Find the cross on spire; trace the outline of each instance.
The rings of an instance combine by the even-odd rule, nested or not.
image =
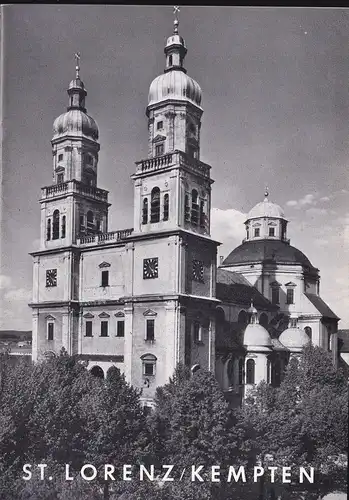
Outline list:
[[[178,34],[178,26],[179,24],[178,15],[180,11],[180,7],[178,6],[174,6],[173,8],[173,12],[175,17],[174,22],[174,34]]]
[[[81,57],[80,52],[76,52],[74,56],[76,61],[76,79],[79,79],[80,65],[80,59]]]

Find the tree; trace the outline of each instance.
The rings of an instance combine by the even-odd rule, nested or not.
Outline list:
[[[207,371],[199,370],[192,374],[182,367],[178,367],[171,382],[157,391],[157,403],[165,403],[161,406],[157,406],[153,419],[160,430],[158,436],[160,443],[159,447],[162,463],[174,465],[173,474],[175,481],[164,483],[163,488],[168,499],[180,498],[184,500],[218,498],[222,499],[231,497],[232,489],[223,479],[220,483],[211,481],[211,466],[219,466],[222,473],[226,472],[226,466],[234,460],[236,464],[244,463],[238,445],[237,431],[234,425],[235,421],[222,392],[213,374]],[[204,482],[191,482],[192,465],[204,467],[200,472],[200,476],[204,478]]]
[[[80,411],[84,416],[85,426],[88,432],[86,436],[85,447],[85,456],[88,462],[100,467],[105,464],[113,464],[115,468],[113,487],[122,493],[124,483],[117,484],[124,464],[135,464],[143,463],[146,459],[147,436],[145,415],[140,403],[140,392],[128,384],[118,368],[112,366],[108,371],[106,381],[89,393],[80,402]],[[101,482],[104,489],[104,499],[109,498],[110,481],[106,481],[102,477]]]
[[[256,464],[260,462],[265,465],[282,466],[291,466],[299,470],[299,466],[314,467],[316,474],[316,485],[303,485],[309,497],[325,493],[336,487],[345,487],[345,469],[348,421],[347,404],[347,383],[342,373],[334,368],[329,354],[318,347],[310,346],[305,347],[300,359],[291,359],[286,371],[284,379],[279,389],[271,388],[262,383],[246,402],[239,415],[241,424],[250,436],[251,446],[254,450]],[[290,488],[294,490],[301,487],[294,482]]]

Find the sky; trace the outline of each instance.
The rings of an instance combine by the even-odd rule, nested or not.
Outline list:
[[[226,7],[181,7],[179,30],[188,48],[185,64],[188,74],[199,83],[203,91],[203,122],[201,130],[201,160],[212,165],[212,236],[222,242],[218,255],[227,256],[243,239],[245,214],[262,198],[266,184],[269,188],[270,200],[282,206],[289,221],[288,234],[292,244],[304,252],[314,266],[320,269],[322,297],[341,319],[339,328],[349,328],[349,177],[348,173],[349,133],[349,9]],[[166,38],[172,34],[173,15],[171,6],[63,5],[22,5],[2,6],[3,31],[2,62],[2,125],[0,299],[0,329],[31,329],[31,311],[27,304],[31,299],[32,276],[32,258],[28,253],[37,249],[40,227],[39,188],[52,183],[51,137],[53,120],[66,110],[68,99],[66,89],[75,72],[74,52],[81,51],[81,76],[88,93],[86,103],[88,112],[98,122],[101,147],[98,170],[98,186],[110,190],[110,230],[133,227],[133,186],[130,177],[135,170],[134,162],[147,157],[147,120],[145,114],[149,85],[154,78],[163,72],[165,60],[163,50]]]

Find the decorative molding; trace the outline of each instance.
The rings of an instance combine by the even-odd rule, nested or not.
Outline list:
[[[94,315],[88,312],[89,313],[84,314],[83,317],[87,319],[91,319],[94,318]]]
[[[278,282],[276,281],[272,281],[274,282],[270,283],[270,286],[273,287],[279,287],[282,285]]]
[[[298,286],[294,283],[290,281],[291,282],[286,283],[285,286],[288,287],[294,287]]]
[[[66,146],[64,149],[64,151],[69,152],[70,152],[74,149],[73,148],[72,146]]]
[[[159,134],[151,141],[154,143],[161,142],[166,140],[166,136],[164,136],[160,134]]]
[[[153,317],[157,316],[157,313],[154,311],[150,309],[146,310],[143,314],[143,316],[148,317]]]
[[[153,354],[149,353],[147,353],[143,355],[139,358],[143,361],[149,361],[153,362],[157,361],[157,357]]]
[[[125,317],[125,315],[123,311],[117,311],[119,312],[115,313],[115,317]]]
[[[48,321],[51,320],[51,321],[57,319],[55,317],[51,315],[48,315],[44,318]]]
[[[103,312],[98,315],[100,319],[101,318],[110,318],[110,315],[108,313],[104,312]]]
[[[110,362],[123,363],[124,361],[124,356],[122,355],[114,355],[94,354],[80,354],[76,356],[78,357],[78,359],[91,362],[94,361],[103,361]]]
[[[107,268],[111,266],[111,264],[107,262],[103,261],[100,265],[99,263],[99,268]]]
[[[63,172],[65,171],[65,168],[63,166],[59,166],[55,169],[56,173]]]

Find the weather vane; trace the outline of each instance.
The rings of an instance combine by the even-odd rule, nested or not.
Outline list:
[[[79,79],[80,64],[80,60],[81,56],[80,52],[76,52],[74,58],[75,56],[76,64],[76,79]]]
[[[173,8],[173,12],[175,17],[174,24],[174,33],[177,34],[178,32],[178,26],[179,24],[178,15],[180,11],[180,7],[178,6],[174,6]]]

